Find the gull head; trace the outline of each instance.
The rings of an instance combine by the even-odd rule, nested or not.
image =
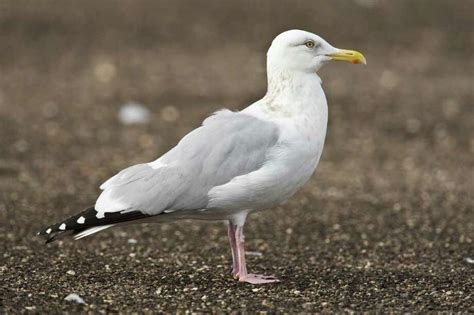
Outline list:
[[[341,61],[347,61],[356,64],[366,64],[366,59],[361,53],[353,50],[335,48],[322,38],[312,33],[300,30],[289,30],[278,35],[273,41],[267,53],[267,66],[269,71],[273,71],[278,70],[293,73],[293,72],[314,73],[320,69],[323,65],[332,60]]]

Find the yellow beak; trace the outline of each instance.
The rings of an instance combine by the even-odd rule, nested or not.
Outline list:
[[[350,62],[354,64],[362,64],[366,65],[367,63],[365,58],[362,53],[352,50],[341,50],[343,49],[339,50],[335,53],[330,54],[326,55],[332,59],[332,60],[341,61],[346,61]]]

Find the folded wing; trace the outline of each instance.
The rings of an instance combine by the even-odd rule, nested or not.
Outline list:
[[[101,187],[103,191],[96,203],[97,217],[105,216],[108,212],[116,212],[139,211],[147,215],[157,215],[168,209],[176,210],[202,209],[206,207],[209,201],[208,193],[212,188],[229,182],[234,178],[257,170],[263,166],[271,150],[275,145],[279,136],[278,128],[274,123],[261,120],[255,117],[242,113],[223,110],[206,119],[202,126],[192,131],[181,140],[178,145],[154,162],[135,165],[122,171],[104,183]]]

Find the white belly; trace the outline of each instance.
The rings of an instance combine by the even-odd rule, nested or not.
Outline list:
[[[245,210],[250,211],[265,209],[281,203],[285,201],[307,182],[317,167],[323,148],[327,124],[327,108],[324,101],[324,108],[312,107],[308,108],[307,112],[291,117],[281,118],[274,120],[281,128],[280,138],[274,149],[270,152],[268,160],[262,168],[252,173],[237,177],[228,183],[214,188],[209,193],[210,200],[207,208],[212,212],[234,213]]]

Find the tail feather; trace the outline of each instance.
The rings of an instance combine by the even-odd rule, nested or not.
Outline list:
[[[78,233],[73,235],[74,239],[77,240],[82,238],[96,233],[106,229],[113,226],[113,224],[109,225],[98,226],[90,228],[89,228]]]
[[[135,220],[145,219],[152,216],[144,214],[140,211],[132,211],[128,210],[123,212],[115,212],[107,213],[103,216],[97,216],[98,213],[93,206],[59,223],[51,225],[37,233],[38,235],[46,237],[46,243],[52,242],[59,237],[71,235],[76,239],[79,239],[103,230],[117,224]]]

